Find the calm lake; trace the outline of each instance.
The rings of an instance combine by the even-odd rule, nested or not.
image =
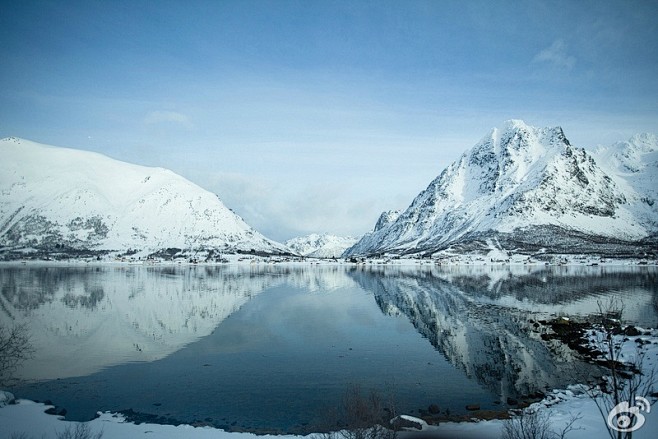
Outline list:
[[[68,420],[90,420],[96,412],[128,410],[158,417],[164,422],[204,422],[221,428],[301,433],[316,428],[352,385],[374,390],[394,402],[398,411],[412,414],[433,404],[452,413],[464,413],[466,404],[479,404],[484,409],[504,409],[508,397],[516,398],[541,390],[563,387],[596,373],[595,369],[578,361],[567,348],[553,349],[542,341],[533,321],[552,315],[586,315],[597,311],[597,302],[616,297],[624,302],[624,321],[645,327],[658,327],[658,274],[656,267],[434,266],[275,265],[257,264],[214,266],[102,266],[0,265],[0,322],[28,324],[36,354],[18,370],[23,383],[11,389],[19,397],[51,402],[66,409]]]

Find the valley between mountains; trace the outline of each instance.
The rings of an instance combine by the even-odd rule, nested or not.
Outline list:
[[[371,231],[358,238],[315,234],[281,243],[273,241],[252,228],[216,196],[169,170],[135,165],[90,152],[44,145],[18,138],[0,139],[0,260],[92,258],[102,260],[124,257],[164,259],[186,258],[203,261],[220,261],[225,254],[278,255],[324,258],[388,256],[401,257],[435,257],[448,254],[499,254],[501,258],[512,253],[543,255],[580,254],[621,257],[655,257],[658,242],[658,138],[652,134],[640,134],[612,145],[585,149],[572,145],[560,127],[536,128],[514,119],[491,131],[444,170],[405,209],[384,212]]]

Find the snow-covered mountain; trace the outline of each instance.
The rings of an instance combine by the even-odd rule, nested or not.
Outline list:
[[[535,128],[517,120],[505,122],[503,129],[494,129],[441,173],[396,220],[375,229],[347,251],[346,255],[369,255],[389,252],[405,254],[430,254],[444,249],[485,251],[492,248],[571,253],[594,252],[598,253],[635,254],[639,251],[653,251],[658,235],[658,193],[655,182],[658,175],[658,141],[655,135],[644,134],[606,148],[600,146],[593,154],[571,145],[561,128]]]
[[[345,250],[354,245],[358,240],[358,238],[350,237],[343,237],[327,234],[312,234],[305,236],[291,239],[285,242],[285,245],[298,254],[303,256],[319,258],[336,258],[341,256]]]
[[[221,202],[216,195],[206,191],[180,176],[166,169],[140,166],[118,161],[96,153],[44,145],[17,138],[0,139],[0,253],[18,255],[26,252],[80,254],[92,252],[119,252],[128,250],[149,253],[171,248],[191,250],[210,249],[221,252],[252,251],[274,253],[287,252],[285,246],[266,238],[248,225]]]

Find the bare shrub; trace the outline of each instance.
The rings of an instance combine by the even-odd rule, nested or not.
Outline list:
[[[611,439],[632,438],[633,431],[621,431],[615,430],[608,424],[608,419],[613,409],[625,402],[633,405],[637,398],[646,398],[652,394],[654,385],[656,381],[656,370],[645,370],[644,353],[638,346],[633,357],[622,362],[622,338],[618,335],[622,333],[622,325],[621,318],[624,308],[622,300],[612,298],[608,303],[597,302],[598,306],[599,331],[594,343],[600,351],[604,353],[609,374],[604,379],[605,384],[601,386],[601,394],[596,387],[590,391],[590,397],[594,400],[606,426]],[[632,426],[637,420],[637,416],[630,412],[628,421]]]
[[[78,423],[73,429],[70,425],[62,432],[56,434],[56,439],[101,439],[103,435],[103,432],[93,433],[90,428],[86,423]]]
[[[29,333],[25,325],[15,325],[8,329],[0,324],[0,387],[9,384],[13,379],[16,371],[19,365],[33,354],[33,349],[31,345]]]
[[[394,439],[397,435],[396,431],[389,428],[391,418],[395,416],[392,402],[386,403],[384,398],[377,392],[373,390],[367,393],[363,392],[360,386],[352,385],[347,390],[340,405],[335,412],[330,413],[333,419],[328,420],[327,424],[340,430],[318,434],[321,439]]]
[[[573,415],[559,432],[554,431],[548,412],[538,410],[530,412],[525,410],[506,421],[503,426],[503,439],[564,439],[567,433],[579,428],[574,428],[574,424],[582,417],[579,414]]]

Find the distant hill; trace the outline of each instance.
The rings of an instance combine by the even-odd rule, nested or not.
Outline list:
[[[350,237],[343,237],[327,234],[310,234],[312,235],[294,238],[285,242],[288,247],[296,253],[302,256],[321,258],[337,258],[341,256],[345,250],[353,245],[357,242],[358,238]]]

